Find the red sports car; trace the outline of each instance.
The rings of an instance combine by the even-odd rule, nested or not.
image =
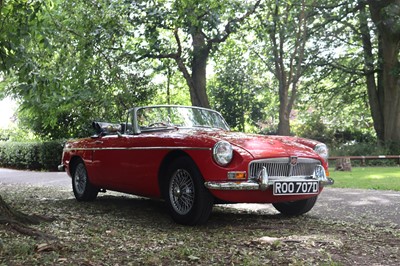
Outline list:
[[[74,195],[78,201],[87,201],[94,200],[100,191],[111,190],[153,198],[164,198],[173,219],[178,223],[192,225],[204,223],[209,219],[214,203],[272,203],[275,208],[284,215],[300,215],[311,210],[324,186],[333,184],[333,180],[328,177],[328,150],[325,144],[303,138],[282,136],[270,136],[232,132],[220,113],[209,109],[194,107],[165,105],[157,106],[137,107],[129,110],[126,123],[116,124],[93,122],[97,134],[89,138],[68,141],[65,145],[60,170],[66,170],[71,177]]]

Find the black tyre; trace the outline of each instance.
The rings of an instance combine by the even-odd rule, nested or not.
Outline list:
[[[87,172],[85,166],[83,162],[78,162],[74,168],[74,169],[72,177],[72,184],[73,190],[75,197],[78,201],[90,201],[95,200],[98,194],[99,190],[99,189],[95,187],[90,183]]]
[[[166,180],[163,184],[163,194],[169,209],[172,219],[179,224],[192,225],[204,224],[208,219],[212,211],[214,198],[204,185],[204,180],[195,164],[190,158],[183,157],[174,161],[170,166],[167,172]]]
[[[274,207],[282,214],[288,216],[297,216],[306,213],[312,209],[315,204],[317,200],[317,196],[308,199],[290,202],[274,203],[273,204]]]

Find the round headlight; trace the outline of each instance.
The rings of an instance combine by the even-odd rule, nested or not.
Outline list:
[[[225,166],[230,163],[233,157],[233,150],[232,146],[229,142],[225,141],[219,141],[214,145],[213,152],[213,157],[216,163],[222,166]]]
[[[314,151],[318,154],[326,161],[327,161],[329,156],[329,152],[327,146],[325,144],[321,143],[319,144],[318,144],[314,147]]]

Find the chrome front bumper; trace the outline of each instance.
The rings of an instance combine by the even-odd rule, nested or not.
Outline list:
[[[321,166],[317,166],[312,176],[299,176],[295,177],[275,178],[269,178],[265,168],[263,168],[258,178],[242,182],[240,181],[232,182],[234,181],[224,182],[205,182],[205,186],[209,189],[218,190],[258,190],[265,191],[269,187],[273,185],[275,181],[319,181],[320,186],[322,187],[334,184],[334,180],[326,176],[325,169]]]

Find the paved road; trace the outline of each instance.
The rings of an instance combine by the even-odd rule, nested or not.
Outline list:
[[[400,192],[353,189],[348,189],[326,188],[320,196],[316,205],[307,215],[319,218],[328,219],[333,219],[339,221],[359,222],[363,223],[390,226],[400,229]],[[21,171],[5,169],[0,168],[0,184],[24,184],[36,186],[48,186],[65,189],[71,187],[71,180],[65,172],[41,172]],[[265,213],[278,213],[270,204],[236,204],[228,206],[233,208],[252,210]]]
[[[23,184],[41,186],[64,187],[71,186],[71,180],[68,175],[64,172],[46,172],[24,171],[15,170],[0,168],[0,186],[2,183],[6,184]]]

